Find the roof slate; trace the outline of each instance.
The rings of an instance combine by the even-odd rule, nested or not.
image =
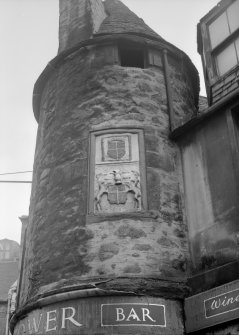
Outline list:
[[[151,36],[155,38],[163,40],[163,38],[155,32],[140,18],[119,0],[106,0],[104,3],[106,14],[108,15],[101,25],[98,32],[94,35],[102,34],[125,33],[135,33],[147,35]]]
[[[0,300],[7,300],[8,298],[8,292],[13,283],[17,280],[18,276],[18,263],[17,261],[14,261],[10,262],[1,262],[0,265]]]

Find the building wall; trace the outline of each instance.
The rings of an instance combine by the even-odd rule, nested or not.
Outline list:
[[[183,140],[183,158],[186,199],[188,217],[189,232],[192,254],[193,272],[196,273],[214,268],[233,261],[237,260],[239,251],[238,242],[238,224],[237,226],[239,212],[238,203],[238,188],[237,177],[236,158],[232,143],[236,144],[232,138],[233,135],[229,127],[227,113],[221,113],[208,120],[203,125],[198,127]]]
[[[108,287],[124,287],[120,278],[132,278],[127,284],[126,290],[138,291],[141,286],[141,278],[156,278],[166,283],[161,293],[172,290],[171,295],[178,296],[183,294],[187,273],[188,254],[187,231],[184,217],[182,198],[182,176],[179,147],[169,139],[169,121],[164,72],[163,67],[137,68],[125,68],[114,64],[114,59],[109,57],[111,48],[101,47],[88,47],[73,53],[55,72],[45,87],[42,99],[36,151],[28,236],[23,284],[21,291],[21,303],[25,302],[34,296],[55,288],[81,282],[93,282],[97,279],[120,277],[111,281]],[[88,183],[89,169],[89,145],[90,131],[120,128],[142,128],[145,141],[146,185],[147,207],[143,213],[133,213],[107,217],[88,214],[89,187]],[[183,101],[182,91],[190,90],[187,81],[183,82],[175,78],[174,83],[175,88],[173,97],[178,113],[185,115],[185,110],[191,111],[192,101],[187,98]],[[146,289],[158,294],[160,281],[150,280],[145,282]],[[171,64],[171,78],[183,76],[176,64]]]

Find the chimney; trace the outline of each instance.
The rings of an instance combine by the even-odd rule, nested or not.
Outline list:
[[[58,53],[63,51],[74,46],[83,41],[91,38],[93,34],[97,32],[101,24],[106,17],[103,2],[100,0],[60,0],[60,8],[59,31],[59,48]]]

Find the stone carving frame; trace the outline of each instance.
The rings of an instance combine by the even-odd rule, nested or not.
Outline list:
[[[112,128],[103,130],[95,131],[91,131],[90,136],[90,144],[89,167],[89,179],[88,183],[89,185],[88,208],[88,214],[97,216],[102,215],[104,216],[119,214],[130,214],[138,212],[143,212],[147,210],[146,180],[145,173],[145,155],[144,138],[143,129],[137,128],[123,127],[125,128]],[[135,210],[130,211],[108,212],[102,212],[95,210],[96,206],[99,206],[98,200],[95,198],[96,168],[96,139],[101,136],[111,136],[116,138],[121,137],[128,137],[124,134],[137,135],[138,143],[138,169],[139,167],[138,176],[138,181],[136,177],[136,181],[139,187],[136,189],[128,189],[128,192],[132,192],[134,196],[135,206],[134,205]],[[132,169],[131,174],[137,177],[137,175]],[[127,139],[128,143],[130,143],[130,139]],[[140,207],[139,204],[139,196],[140,198]],[[117,163],[120,164],[121,160]]]

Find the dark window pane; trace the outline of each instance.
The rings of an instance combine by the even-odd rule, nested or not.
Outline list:
[[[218,69],[219,75],[223,75],[237,64],[237,58],[235,46],[234,41],[216,56]]]
[[[213,122],[209,123],[204,132],[205,136],[205,146],[204,150],[207,162],[208,176],[211,193],[211,195],[214,211],[216,221],[226,224],[229,220],[229,217],[233,216],[238,211],[239,205],[238,201],[237,186],[233,166],[231,149],[230,145],[229,134],[225,117],[225,115],[222,115],[214,120]]]
[[[228,24],[227,19],[226,13],[224,13],[221,15],[214,21],[209,25],[209,30],[211,42],[212,49],[213,48],[223,41],[225,39],[230,35],[229,28]]]
[[[144,50],[142,49],[137,48],[135,49],[127,47],[121,46],[120,45],[119,50],[121,66],[127,67],[131,67],[144,68]]]
[[[239,28],[239,0],[237,0],[230,6],[229,7],[227,11],[229,23],[230,28],[230,32],[232,33],[237,29]]]
[[[237,59],[239,63],[239,39],[238,37],[235,41],[235,45],[237,54]]]

